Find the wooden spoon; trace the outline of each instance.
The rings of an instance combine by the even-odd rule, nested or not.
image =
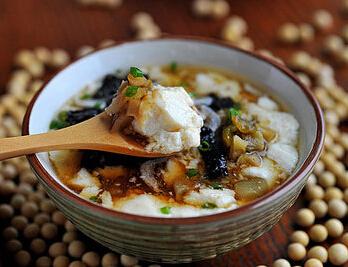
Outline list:
[[[143,146],[131,139],[117,132],[110,132],[111,118],[104,112],[90,119],[75,125],[62,129],[41,134],[30,135],[0,139],[0,160],[41,152],[69,149],[84,149],[104,151],[134,156],[145,157],[158,157],[169,156],[163,154],[146,151]]]

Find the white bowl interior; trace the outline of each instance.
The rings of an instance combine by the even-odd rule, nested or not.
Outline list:
[[[199,65],[225,69],[242,76],[246,77],[251,81],[266,88],[287,107],[290,112],[296,117],[300,124],[300,135],[299,150],[300,158],[295,171],[300,168],[314,144],[317,128],[314,109],[309,101],[302,91],[298,84],[274,66],[251,55],[219,45],[195,40],[165,39],[128,43],[105,49],[85,57],[70,65],[51,80],[38,98],[33,107],[29,123],[29,133],[34,134],[47,132],[50,122],[57,111],[64,103],[86,85],[93,82],[107,74],[113,72],[117,69],[126,69],[132,66],[163,65],[174,60],[180,64]],[[59,180],[56,175],[46,153],[39,153],[38,158],[40,162],[52,176]]]

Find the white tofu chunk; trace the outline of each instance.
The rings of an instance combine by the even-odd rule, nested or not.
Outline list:
[[[288,174],[291,173],[294,169],[297,163],[298,159],[298,153],[296,149],[292,146],[286,144],[278,143],[273,143],[275,144],[270,144],[267,153],[267,157],[273,160],[279,164]]]
[[[223,208],[205,209],[189,205],[179,204],[170,201],[166,201],[162,199],[152,195],[146,194],[136,195],[122,199],[116,202],[114,208],[119,211],[140,215],[146,216],[159,217],[193,217],[207,215],[222,212],[236,208],[238,204],[234,203],[227,208]],[[169,207],[169,213],[167,214],[162,213],[160,209],[164,207]]]
[[[115,209],[121,211],[134,214],[152,216],[159,216],[160,212],[160,208],[164,206],[167,206],[167,203],[163,203],[163,202],[159,200],[154,196],[146,194],[141,194],[143,195],[138,195],[119,200],[115,204]]]
[[[182,147],[181,133],[179,132],[173,132],[160,131],[160,132],[155,134],[151,137],[153,141],[149,143],[146,147],[147,150],[152,151],[168,151],[168,152],[165,153],[170,153],[169,151],[176,151],[180,151]]]
[[[203,119],[195,109],[192,100],[183,87],[165,87],[155,84],[142,101],[139,108],[139,116],[133,120],[132,125],[135,131],[144,136],[149,137],[150,144],[145,149],[167,153],[177,152],[194,147],[198,147],[200,143],[200,129],[203,125]]]
[[[193,127],[201,125],[200,119],[201,119],[198,113],[192,109],[194,105],[193,101],[183,87],[164,87],[160,85],[154,85],[154,86],[142,102],[140,108],[140,114],[144,117],[139,119],[134,120],[133,125],[136,130],[143,133],[145,135],[153,134],[153,132],[148,130],[147,125],[151,122],[158,126],[156,130],[163,130],[172,132],[182,128],[186,128],[191,123]],[[151,111],[147,109],[150,105],[154,110],[152,110],[149,119],[147,114],[141,113]],[[154,117],[159,121],[153,121]]]
[[[199,206],[201,206],[205,204],[206,203],[212,203],[216,205],[217,207],[222,208],[226,208],[236,203],[236,201],[234,197],[234,191],[227,189],[218,190],[209,188],[203,188],[198,191],[199,192],[193,191],[189,193],[189,194],[184,197],[184,202],[188,204]]]
[[[99,194],[100,190],[100,188],[96,186],[88,186],[90,187],[86,187],[80,192],[80,196],[84,197],[84,198],[88,199],[94,196],[97,196]]]
[[[263,96],[258,98],[257,104],[261,107],[268,110],[274,110],[272,111],[278,110],[278,104],[274,101],[268,97],[267,96]]]
[[[113,202],[112,197],[109,191],[104,191],[100,196],[100,198],[102,202],[102,204],[104,207],[113,208]]]
[[[272,185],[279,174],[279,169],[277,169],[275,163],[270,160],[266,158],[264,158],[260,167],[248,167],[241,170],[242,175],[249,177],[253,177],[265,179],[269,185]]]
[[[100,183],[98,179],[90,174],[85,168],[81,168],[79,172],[75,175],[77,176],[75,177],[68,182],[72,184],[73,185],[83,187],[92,187],[92,186],[100,188]]]
[[[200,73],[196,75],[196,90],[198,93],[205,94],[213,93],[221,97],[230,97],[235,100],[239,100],[240,93],[241,89],[241,87],[238,81],[232,80],[216,81],[212,75]]]

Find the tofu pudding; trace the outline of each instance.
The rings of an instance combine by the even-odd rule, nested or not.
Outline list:
[[[197,66],[183,66],[172,63],[165,66],[132,67],[128,70],[119,70],[81,89],[80,93],[68,101],[57,113],[49,126],[52,130],[66,127],[88,119],[105,110],[110,117],[111,131],[120,131],[144,145],[146,150],[160,152],[169,156],[155,159],[139,158],[97,151],[56,151],[48,154],[58,176],[65,185],[85,199],[122,212],[155,217],[188,217],[208,215],[234,209],[256,199],[272,190],[286,180],[295,168],[298,160],[298,122],[282,105],[271,96],[265,94],[263,88],[225,71]]]
[[[127,130],[129,134],[139,134],[146,138],[145,150],[160,152],[164,154],[183,151],[200,145],[200,130],[203,125],[203,120],[199,113],[195,107],[192,99],[183,87],[164,87],[158,84],[153,85],[152,82],[145,78],[140,70],[137,71],[139,77],[135,77],[131,74],[128,75],[128,82],[124,82],[119,89],[116,96],[109,107],[106,110],[107,114],[113,117],[113,130]]]

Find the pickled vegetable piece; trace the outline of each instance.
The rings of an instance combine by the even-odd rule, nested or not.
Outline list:
[[[265,179],[259,178],[249,178],[251,179],[241,181],[235,184],[235,190],[237,198],[238,199],[248,200],[252,200],[257,198],[261,196],[267,192],[269,188],[267,183]]]

